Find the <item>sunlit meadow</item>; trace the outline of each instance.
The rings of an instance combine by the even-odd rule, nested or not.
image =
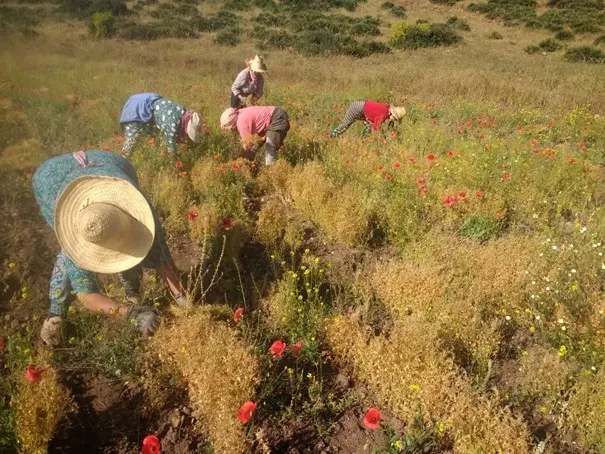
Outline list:
[[[0,44],[0,208],[0,295],[3,315],[3,405],[0,415],[0,447],[43,453],[83,411],[82,389],[97,375],[141,393],[130,409],[142,425],[135,431],[107,435],[102,452],[136,452],[144,435],[162,430],[162,419],[177,403],[190,409],[188,437],[202,440],[180,452],[285,452],[289,445],[314,452],[362,449],[367,440],[374,452],[537,453],[605,453],[605,289],[605,185],[605,82],[602,66],[567,62],[559,54],[525,53],[524,48],[549,36],[545,30],[508,27],[456,7],[411,0],[407,6],[410,19],[445,20],[454,13],[471,23],[463,43],[450,48],[399,50],[366,58],[310,56],[284,51],[263,51],[269,70],[264,104],[282,106],[289,114],[292,127],[274,167],[265,167],[262,149],[253,163],[240,158],[237,136],[220,130],[218,118],[228,103],[231,80],[257,50],[252,42],[221,48],[210,39],[138,41],[92,39],[83,23],[67,21],[39,26],[37,36],[4,35]],[[59,351],[45,352],[37,336],[46,311],[48,282],[58,245],[35,206],[30,181],[32,173],[48,157],[85,148],[119,152],[124,141],[118,122],[121,107],[130,94],[151,90],[201,113],[209,128],[200,145],[179,147],[177,167],[168,157],[163,140],[141,141],[132,157],[143,189],[158,210],[193,306],[183,310],[169,309],[165,290],[152,272],[146,275],[143,296],[163,314],[162,327],[150,341],[140,340],[129,326],[75,309],[69,312],[75,329]],[[362,139],[360,123],[336,139],[327,135],[355,99],[373,99],[406,107],[408,113],[398,127]],[[343,414],[356,419],[358,447],[330,445],[343,426]],[[377,430],[362,429],[364,413],[372,406],[382,412],[383,420]],[[37,383],[22,378],[28,364],[48,368]],[[369,1],[358,8],[363,14],[378,10],[381,2]],[[107,293],[120,295],[118,281],[105,279]],[[487,39],[492,31],[505,36],[503,40]]]

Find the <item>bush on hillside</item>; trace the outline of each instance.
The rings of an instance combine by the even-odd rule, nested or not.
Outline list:
[[[420,23],[412,24],[404,22],[394,23],[392,29],[392,33],[388,43],[393,47],[398,48],[414,49],[426,47],[449,46],[461,42],[462,38],[451,26],[444,24],[436,24]]]
[[[564,41],[574,40],[574,35],[571,31],[567,30],[561,30],[556,33],[555,32],[555,37],[557,40]]]
[[[239,28],[235,27],[234,28],[230,28],[222,30],[218,32],[214,41],[216,44],[233,47],[240,43],[240,39],[241,31]]]
[[[35,9],[27,7],[16,7],[0,6],[0,31],[7,30],[19,30],[22,32],[29,31],[40,23],[45,14],[42,9]]]
[[[60,0],[60,10],[63,12],[78,18],[86,18],[91,16],[97,12],[108,12],[115,16],[124,15],[128,13],[128,9],[124,0]]]
[[[596,45],[605,44],[605,34],[600,36],[596,39],[595,40],[593,44]]]
[[[382,4],[380,8],[390,11],[390,13],[396,17],[400,18],[404,18],[406,14],[406,10],[405,6],[401,5],[396,5],[392,2],[389,1]]]
[[[497,40],[501,40],[503,39],[503,35],[498,32],[494,31],[487,36],[489,40],[490,39]]]
[[[600,64],[605,64],[605,53],[602,51],[600,49],[588,46],[582,46],[568,49],[564,55],[567,60],[573,62],[580,62]]]
[[[451,6],[456,4],[458,1],[462,1],[460,0],[430,0],[432,4],[433,3],[436,4],[447,5]]]
[[[470,26],[466,20],[462,19],[461,19],[456,16],[451,16],[445,23],[453,28],[463,31],[469,31],[471,30]]]
[[[114,35],[116,30],[115,29],[115,17],[111,13],[107,12],[95,12],[92,16],[89,22],[89,33],[98,38],[106,38]]]

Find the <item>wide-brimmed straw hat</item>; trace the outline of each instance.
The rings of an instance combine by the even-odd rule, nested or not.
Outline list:
[[[101,273],[115,273],[128,270],[136,266],[145,258],[152,246],[155,235],[155,224],[153,214],[147,201],[137,188],[124,179],[104,176],[82,176],[69,183],[57,200],[54,219],[56,235],[62,248],[75,263],[86,270]]]
[[[201,126],[202,120],[198,113],[194,112],[191,112],[189,121],[186,128],[186,132],[190,139],[195,143],[199,143],[201,134],[200,133]]]
[[[220,120],[220,124],[222,129],[230,129],[236,124],[237,120],[237,109],[230,107],[225,110],[221,115]]]
[[[257,55],[252,59],[247,62],[249,66],[252,71],[260,73],[264,73],[267,72],[267,68],[263,60],[262,56]]]
[[[403,116],[407,115],[406,114],[406,110],[405,107],[390,106],[390,113],[392,117],[396,120],[401,120]]]

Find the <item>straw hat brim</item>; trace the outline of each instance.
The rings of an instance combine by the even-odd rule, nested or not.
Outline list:
[[[200,115],[193,111],[191,118],[187,127],[187,134],[191,140],[195,143],[199,143],[200,139],[200,134],[201,120]]]
[[[124,179],[104,176],[82,176],[69,183],[57,200],[54,219],[56,236],[62,248],[75,263],[84,269],[95,272],[108,274],[126,271],[141,263],[151,249],[155,235],[155,223],[151,208],[145,198],[137,188]],[[115,233],[124,236],[124,241],[120,241],[120,250],[115,250],[105,246],[87,241],[82,234],[78,224],[79,214],[82,209],[94,203],[103,203],[112,205],[120,209],[132,218],[129,231]]]

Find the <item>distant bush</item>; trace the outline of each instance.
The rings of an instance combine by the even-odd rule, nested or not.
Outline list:
[[[120,32],[120,36],[125,39],[130,40],[154,40],[160,38],[162,35],[160,30],[153,24],[134,24],[130,26],[126,27]]]
[[[0,6],[0,31],[7,30],[18,30],[22,32],[29,31],[40,23],[45,14],[44,10],[25,7],[18,7]]]
[[[222,29],[235,27],[238,23],[238,16],[235,14],[221,9],[216,15],[209,17],[194,17],[191,21],[191,25],[193,29],[203,32],[218,31]]]
[[[115,35],[115,17],[111,13],[107,12],[95,12],[92,16],[89,22],[89,33],[98,38],[106,38]]]
[[[233,47],[240,43],[240,39],[241,31],[239,28],[235,27],[234,28],[230,28],[222,30],[218,32],[214,41],[216,44]]]
[[[453,28],[463,31],[470,31],[471,29],[470,24],[469,26],[468,22],[463,19],[461,19],[456,16],[451,16],[445,23]]]
[[[548,39],[542,41],[536,45],[531,45],[526,47],[525,50],[527,53],[531,54],[539,52],[554,52],[561,49],[562,47],[561,43],[553,39]]]
[[[498,33],[500,32],[493,31],[488,36],[487,35],[488,39],[498,40],[502,40],[503,38],[502,34]]]
[[[600,36],[596,39],[595,40],[593,44],[596,45],[605,44],[605,34]]]
[[[115,16],[124,15],[128,13],[128,9],[124,0],[60,0],[60,11],[79,18],[87,18],[98,12],[108,12]]]
[[[405,48],[412,49],[426,47],[449,46],[462,41],[462,37],[451,27],[445,24],[436,24],[420,23],[412,24],[404,22],[394,23],[392,29],[392,33],[388,44],[396,48]]]
[[[227,10],[245,11],[246,10],[250,9],[252,5],[250,3],[248,0],[226,0],[224,3],[223,8]]]
[[[568,49],[564,55],[567,60],[573,62],[582,62],[600,64],[605,64],[605,53],[597,48],[586,46],[582,46]]]
[[[561,30],[556,33],[555,32],[555,37],[557,40],[566,41],[573,40],[574,38],[574,34],[568,30]]]
[[[406,8],[402,5],[396,5],[392,2],[389,1],[382,4],[381,8],[389,11],[396,17],[401,18],[405,17],[406,13]]]
[[[430,3],[445,5],[455,5],[459,0],[429,0],[432,2]]]

